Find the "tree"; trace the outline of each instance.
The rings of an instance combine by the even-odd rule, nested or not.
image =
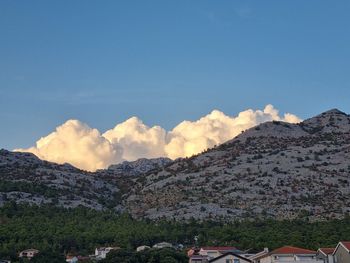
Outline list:
[[[44,251],[39,253],[32,258],[30,262],[33,263],[64,263],[66,262],[64,257],[63,255],[56,252],[48,251]]]

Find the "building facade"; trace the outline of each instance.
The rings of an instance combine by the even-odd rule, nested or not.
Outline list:
[[[316,257],[316,251],[301,248],[289,246],[285,246],[274,250],[259,259],[255,262],[264,263],[324,263],[324,261],[322,260],[318,260]]]
[[[39,250],[35,249],[29,249],[22,251],[19,253],[19,255],[20,258],[25,258],[30,259],[34,257],[35,255],[39,253]]]
[[[341,241],[343,242],[339,242],[333,253],[333,255],[334,263],[350,263],[350,241]]]
[[[216,258],[227,253],[231,252],[232,253],[239,254],[242,252],[235,247],[227,247],[221,246],[223,247],[204,247],[200,248],[199,253],[200,255],[207,256],[209,260],[212,259]]]
[[[113,250],[117,250],[121,248],[117,247],[99,247],[101,248],[96,248],[95,251],[95,257],[98,259],[105,259],[108,253]]]
[[[249,263],[253,262],[251,260],[236,254],[231,252],[229,252],[220,256],[210,260],[209,262],[212,263]]]
[[[319,260],[323,260],[324,262],[325,263],[334,263],[333,253],[334,253],[335,248],[321,248],[317,250],[316,258]]]

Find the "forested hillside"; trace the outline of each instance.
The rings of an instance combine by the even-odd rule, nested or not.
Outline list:
[[[85,208],[66,209],[49,206],[37,206],[17,205],[12,202],[4,205],[0,210],[0,257],[10,257],[15,258],[19,251],[28,248],[36,248],[40,250],[58,253],[76,252],[83,255],[91,254],[96,246],[114,245],[132,250],[141,245],[152,245],[158,242],[167,241],[176,244],[182,244],[186,247],[192,247],[195,234],[199,236],[200,245],[232,245],[244,250],[248,249],[257,250],[267,247],[272,249],[286,244],[315,249],[321,246],[335,246],[339,240],[350,240],[350,217],[348,216],[344,219],[310,223],[305,220],[283,221],[268,220],[264,221],[234,221],[230,223],[222,223],[210,221],[200,222],[191,219],[188,223],[160,220],[156,221],[144,220],[135,220],[125,214],[121,215],[108,211],[101,212]]]

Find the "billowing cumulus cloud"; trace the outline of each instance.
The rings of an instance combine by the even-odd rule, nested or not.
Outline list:
[[[192,155],[231,139],[243,131],[263,122],[275,120],[296,123],[302,121],[296,116],[287,112],[282,118],[273,105],[268,105],[262,110],[255,110],[249,109],[241,112],[236,116],[227,116],[223,112],[216,110],[196,121],[183,121],[170,131],[165,130],[159,126],[149,127],[135,116],[119,124],[102,134],[97,130],[91,128],[87,125],[76,120],[70,120],[60,126],[52,133],[38,141],[35,146],[28,149],[16,149],[20,151],[27,151],[36,154],[39,158],[59,163],[67,162],[80,168],[93,171],[124,160],[134,160],[141,158],[168,157],[173,159]]]
[[[159,126],[149,127],[144,124],[141,120],[136,117],[132,117],[124,122],[115,126],[113,129],[107,131],[102,135],[113,145],[117,145],[123,149],[123,159],[128,160],[135,160],[139,158],[154,158],[162,156],[165,156],[164,148],[166,143],[166,131]]]
[[[106,167],[112,163],[116,163],[121,161],[122,152],[122,148],[115,144],[111,144],[107,139],[103,137],[97,129],[93,129],[78,120],[70,120],[58,127],[57,127],[55,131],[37,141],[36,146],[28,149],[17,149],[17,151],[23,151],[32,152],[40,158],[46,160],[59,163],[69,163],[77,167],[91,171]]]

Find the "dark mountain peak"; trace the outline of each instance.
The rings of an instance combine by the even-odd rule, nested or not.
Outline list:
[[[311,118],[308,119],[298,124],[289,123],[281,121],[273,121],[262,123],[243,132],[241,134],[226,143],[231,143],[237,140],[245,140],[248,138],[268,137],[285,138],[297,138],[314,134],[319,133],[333,133],[331,132],[340,133],[346,133],[350,131],[350,116],[343,112],[337,109],[331,109]]]
[[[0,163],[1,161],[14,162],[19,161],[23,163],[25,162],[26,163],[30,162],[31,163],[35,163],[42,162],[37,156],[31,153],[27,152],[17,152],[9,151],[5,149],[0,149]]]
[[[43,168],[43,167],[51,169],[60,170],[68,170],[73,172],[80,171],[79,169],[75,167],[68,163],[60,164],[55,163],[44,160],[41,159],[34,154],[29,152],[25,152],[9,151],[5,149],[0,149],[0,167],[10,167],[12,166],[25,168],[26,167],[39,167]]]
[[[340,117],[341,118],[347,118],[349,117],[346,113],[341,111],[338,109],[334,108],[317,115],[311,118],[306,120],[306,121],[314,119],[325,119],[325,121],[329,121],[330,118]]]
[[[268,121],[248,129],[244,131],[240,134],[231,140],[228,141],[224,144],[229,144],[238,140],[243,141],[249,138],[268,137],[285,138],[289,137],[296,138],[309,135],[299,124],[289,123],[281,121]]]
[[[348,115],[344,112],[343,112],[336,108],[332,108],[334,109],[331,109],[320,114],[321,115],[336,115],[334,114],[339,115]]]
[[[316,116],[306,120],[300,124],[305,131],[313,134],[322,132],[323,133],[342,132],[342,133],[350,131],[350,116],[343,112],[337,109],[331,109]]]

